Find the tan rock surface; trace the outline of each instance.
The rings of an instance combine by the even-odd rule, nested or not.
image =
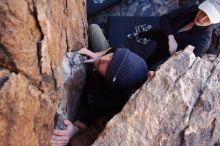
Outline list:
[[[128,146],[132,145],[137,146],[143,145],[144,146],[162,145],[173,146],[181,145],[204,146],[211,146],[220,141],[220,105],[220,56],[206,55],[202,58],[196,58],[192,52],[192,48],[190,47],[182,52],[180,52],[172,57],[157,70],[155,76],[152,80],[147,82],[131,97],[130,101],[126,104],[121,113],[115,116],[112,120],[108,122],[105,129],[93,145],[96,146],[104,145],[119,146],[117,145]]]
[[[74,0],[61,1],[33,0],[9,0],[11,1],[4,0],[0,2],[0,36],[1,52],[5,54],[0,56],[1,63],[0,65],[11,70],[15,69],[25,74],[30,78],[35,80],[36,82],[45,81],[57,82],[58,87],[61,81],[60,72],[60,65],[65,51],[71,49],[77,50],[81,47],[85,46],[86,34],[86,23],[85,4],[83,0],[76,1]]]
[[[23,145],[21,146],[39,145],[44,146],[49,145],[49,140],[54,122],[54,115],[56,110],[55,106],[60,93],[61,86],[63,81],[61,77],[61,73],[60,69],[64,53],[69,49],[77,50],[86,45],[87,39],[86,28],[87,30],[87,25],[84,0],[67,0],[63,1],[45,0],[1,0],[0,3],[0,134],[1,138],[0,142],[0,146],[6,146]]]
[[[38,88],[31,84],[27,78],[20,74],[17,75],[13,73],[10,77],[9,80],[5,83],[0,92],[1,97],[0,104],[0,112],[1,110],[0,119],[1,117],[0,124],[0,133],[1,139],[0,144],[1,146],[12,145],[45,145],[49,145],[50,132],[53,127],[53,116],[55,112],[54,105],[51,101],[49,96],[41,92]]]

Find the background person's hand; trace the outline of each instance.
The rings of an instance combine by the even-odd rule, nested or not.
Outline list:
[[[54,132],[51,139],[50,144],[51,142],[51,146],[66,146],[69,142],[70,140],[75,134],[79,132],[79,128],[75,126],[68,120],[64,120],[64,124],[66,125],[66,130],[54,130]]]
[[[178,45],[173,35],[169,35],[168,38],[169,51],[171,55],[175,53],[177,50]]]

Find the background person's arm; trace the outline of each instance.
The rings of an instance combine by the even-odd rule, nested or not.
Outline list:
[[[161,29],[164,33],[168,39],[169,50],[170,54],[172,54],[176,52],[178,45],[176,39],[175,41],[174,33],[174,29],[172,25],[173,25],[172,23],[176,21],[177,18],[186,13],[189,13],[197,7],[196,5],[192,6],[189,6],[176,9],[168,13],[161,16],[160,21],[160,25]]]
[[[195,41],[191,44],[189,44],[195,47],[195,49],[193,51],[196,57],[197,56],[202,57],[200,56],[208,50],[206,49],[209,49],[211,42],[211,38],[204,36],[201,35],[199,39],[197,40],[199,41]]]
[[[172,24],[172,23],[176,21],[176,19],[182,15],[187,14],[185,13],[190,13],[194,10],[196,9],[197,5],[192,5],[194,6],[188,6],[176,9],[175,9],[171,11],[166,14],[162,15],[160,18],[160,27],[161,29],[168,38],[169,35],[173,35],[174,34],[174,30]]]

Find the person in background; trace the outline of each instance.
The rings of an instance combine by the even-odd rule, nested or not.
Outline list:
[[[201,56],[210,47],[213,28],[213,26],[220,23],[220,0],[207,0],[199,5],[192,5],[176,9],[160,17],[160,30],[156,30],[140,33],[138,37],[144,37],[156,40],[158,45],[156,49],[147,61],[148,65],[152,65],[159,61],[161,58],[168,57],[176,52],[176,51],[184,49],[187,45],[191,45],[195,47],[194,52],[195,56]]]
[[[143,58],[132,52],[126,48],[110,48],[110,47],[103,33],[98,25],[94,24],[89,26],[89,47],[92,49],[83,48],[78,51],[78,53],[88,56],[91,59],[85,60],[87,72],[86,83],[85,88],[82,94],[81,109],[84,109],[85,113],[76,121],[73,124],[70,120],[65,120],[64,123],[66,126],[66,130],[55,130],[51,139],[51,146],[60,146],[67,145],[71,138],[79,132],[88,127],[98,118],[111,114],[115,114],[120,111],[129,98],[133,91],[138,88],[147,80],[148,76],[148,67],[146,63]]]

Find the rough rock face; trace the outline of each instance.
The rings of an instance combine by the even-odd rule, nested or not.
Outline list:
[[[112,145],[111,146],[121,145],[125,146],[130,145],[143,145],[148,146],[157,145],[178,146],[176,145],[207,146],[207,145],[212,146],[220,142],[220,79],[220,56],[212,55],[206,55],[201,58],[196,58],[192,52],[192,47],[188,47],[185,51],[179,52],[162,65],[156,72],[154,78],[150,81],[146,82],[131,98],[129,102],[125,106],[121,112],[108,122],[105,129],[93,145],[96,146]]]
[[[70,49],[77,50],[81,47],[86,46],[87,38],[86,31],[87,25],[84,0],[67,0],[63,1],[43,0],[1,0],[0,3],[0,134],[1,138],[0,143],[1,146],[12,145],[21,145],[25,146],[36,145],[49,145],[49,140],[54,122],[54,117],[56,110],[56,103],[60,93],[61,86],[63,81],[60,70],[63,57],[65,52]]]
[[[0,102],[1,119],[0,122],[0,133],[1,139],[0,146],[13,145],[11,146],[18,145],[22,145],[26,146],[35,145],[46,145],[49,139],[48,135],[50,135],[53,122],[54,105],[52,104],[49,96],[45,94],[41,91],[29,81],[26,77],[21,74],[15,75],[17,74],[12,73],[9,78],[9,80],[5,83],[0,92],[1,97]]]
[[[173,9],[178,8],[179,4],[179,0],[159,0],[155,1],[149,0],[122,0],[119,4],[108,9],[90,18],[89,21],[90,23],[94,23],[103,24],[107,23],[107,16],[111,16],[109,15],[116,16],[159,16],[168,12]]]
[[[199,4],[203,2],[204,1],[206,0],[180,0],[179,3],[180,6],[189,5],[195,4]]]
[[[62,73],[63,83],[60,101],[58,107],[56,118],[57,120],[56,119],[55,129],[65,130],[64,119],[67,119],[71,121],[75,121],[76,120],[78,108],[80,104],[80,98],[83,91],[84,86],[86,78],[86,70],[83,56],[76,52],[66,52],[62,63],[62,69],[61,67]]]

